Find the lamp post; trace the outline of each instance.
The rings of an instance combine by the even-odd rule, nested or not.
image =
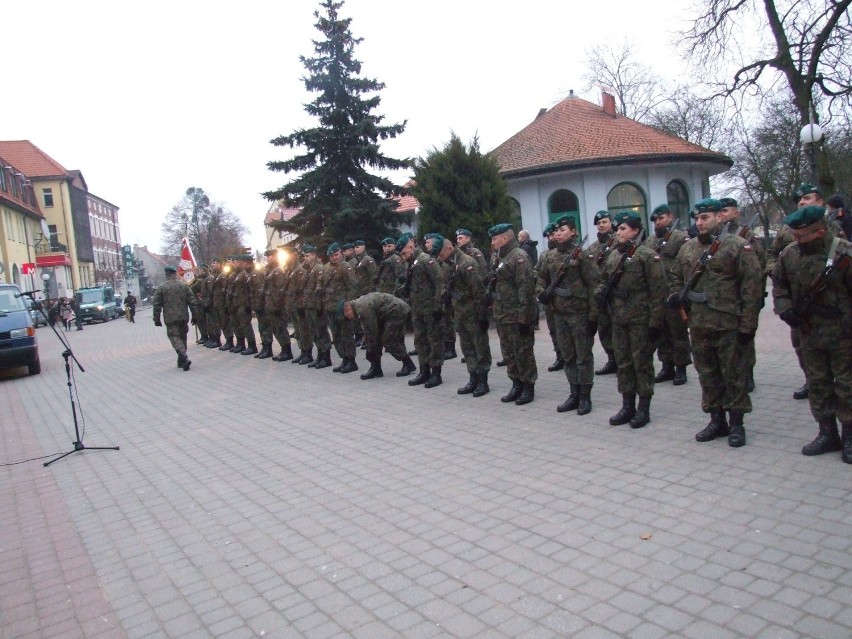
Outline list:
[[[49,285],[51,277],[48,272],[43,272],[41,276],[44,283],[44,287],[45,301],[49,300]]]
[[[810,174],[810,180],[812,184],[817,184],[816,147],[823,137],[823,132],[820,126],[814,123],[813,118],[803,127],[800,133],[800,139],[808,154]]]

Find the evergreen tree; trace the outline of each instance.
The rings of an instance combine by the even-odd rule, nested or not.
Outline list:
[[[388,158],[380,152],[379,141],[394,138],[403,132],[406,124],[382,125],[384,117],[373,113],[381,103],[377,92],[386,86],[374,79],[360,78],[361,63],[353,57],[355,46],[363,40],[352,36],[350,21],[339,16],[343,1],[323,0],[321,7],[326,13],[314,12],[316,27],[325,38],[314,42],[315,57],[299,57],[308,74],[303,80],[307,91],[317,94],[313,101],[305,105],[305,111],[318,120],[318,126],[275,138],[270,143],[277,147],[303,148],[305,152],[289,160],[268,162],[268,169],[288,174],[295,171],[299,176],[277,190],[263,193],[267,199],[302,209],[291,221],[270,223],[274,229],[297,233],[300,243],[308,241],[322,247],[334,240],[363,239],[375,246],[401,222],[392,195],[403,195],[403,189],[385,178],[371,174],[368,170],[391,171],[410,168],[411,161]]]
[[[515,224],[515,230],[520,231],[520,218],[507,191],[506,183],[499,174],[499,167],[491,157],[480,152],[478,138],[473,138],[468,149],[455,134],[451,134],[451,139],[442,150],[434,149],[424,158],[418,159],[415,164],[415,183],[411,188],[412,195],[420,202],[418,229],[421,233],[438,232],[453,239],[457,228],[466,228],[470,230],[478,245],[486,250],[490,242],[486,230],[497,223],[506,222]]]

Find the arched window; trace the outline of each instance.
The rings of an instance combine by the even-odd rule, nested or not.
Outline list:
[[[511,214],[509,221],[517,231],[520,231],[523,227],[521,207],[519,202],[515,198],[509,197]]]
[[[689,228],[689,201],[687,189],[683,182],[679,180],[673,180],[668,183],[666,190],[667,192],[667,202],[675,215],[676,219],[680,219],[681,223],[681,228]]]
[[[576,226],[578,237],[582,238],[582,223],[580,217],[579,204],[577,196],[572,191],[565,189],[559,189],[552,194],[548,201],[548,206],[549,222],[553,222],[563,215],[567,214],[571,215],[574,219]]]
[[[624,211],[634,211],[640,215],[644,228],[648,229],[647,212],[647,202],[643,191],[636,185],[632,183],[624,182],[617,185],[611,189],[607,197],[607,206],[609,211],[614,217],[616,213]]]

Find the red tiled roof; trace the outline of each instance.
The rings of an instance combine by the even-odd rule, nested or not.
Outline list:
[[[270,208],[266,215],[264,222],[265,224],[276,221],[288,221],[301,211],[301,208],[286,207],[275,202]]]
[[[60,164],[28,140],[18,140],[16,141],[0,141],[0,154],[4,157],[26,176],[31,178],[40,177],[68,177],[68,171]]]
[[[395,212],[400,213],[406,213],[413,212],[420,206],[418,201],[413,195],[404,195],[406,196],[392,198],[397,201],[398,205]]]
[[[726,156],[622,116],[613,117],[600,106],[579,98],[571,97],[560,102],[539,116],[530,124],[493,150],[491,154],[501,168],[503,176],[531,175],[581,167],[654,161],[702,161],[721,164],[726,170],[733,162]]]

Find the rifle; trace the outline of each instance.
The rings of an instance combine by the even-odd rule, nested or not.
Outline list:
[[[658,238],[655,248],[656,253],[659,254],[664,246],[668,243],[674,230],[678,230],[680,226],[680,217],[675,222],[675,223],[670,226],[665,234],[662,238]]]
[[[442,300],[445,308],[450,308],[452,304],[453,295],[455,287],[454,280],[456,273],[456,265],[453,259],[450,263],[450,274],[443,293],[442,294]]]
[[[803,329],[807,330],[807,318],[815,309],[814,301],[817,297],[828,285],[828,277],[835,271],[848,269],[852,260],[849,253],[837,250],[830,253],[826,264],[805,291],[803,295],[793,305],[793,314],[802,319]],[[835,314],[840,315],[839,309],[834,308]]]
[[[676,298],[670,303],[670,306],[677,309],[682,320],[686,322],[688,318],[684,302],[692,289],[698,281],[704,270],[706,264],[715,254],[718,250],[722,242],[729,234],[727,225],[723,225],[721,232],[718,234],[693,267],[689,277],[684,285],[679,292],[675,294]]]
[[[614,245],[616,241],[616,237],[614,232],[609,239],[606,244],[602,245],[596,257],[596,263],[599,268],[603,265],[606,257]]]
[[[755,214],[748,223],[748,224],[739,228],[737,235],[742,238],[750,242],[749,234],[752,232],[756,225],[761,219],[759,213],[755,213]]]
[[[568,272],[567,268],[569,264],[574,263],[582,257],[583,247],[587,239],[587,235],[577,245],[567,260],[563,260],[559,270],[555,278],[550,283],[546,289],[539,295],[538,300],[543,304],[549,304],[552,300],[555,290],[557,289]]]
[[[493,295],[496,285],[497,273],[497,269],[499,265],[499,253],[495,251],[491,255],[491,262],[485,292],[477,304],[477,314],[482,318],[487,318],[493,302]]]
[[[602,292],[598,297],[600,306],[603,306],[608,303],[613,290],[618,284],[623,276],[627,262],[632,259],[641,242],[637,240],[631,244],[630,248],[623,254],[616,268],[607,279],[606,283]]]

